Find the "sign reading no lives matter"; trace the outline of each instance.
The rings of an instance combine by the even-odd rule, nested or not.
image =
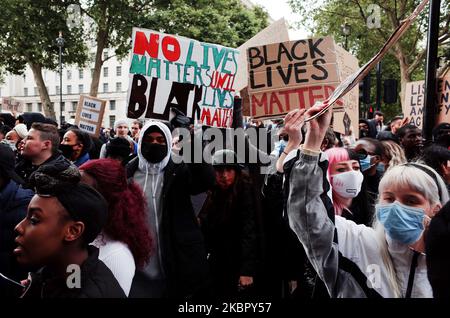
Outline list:
[[[127,99],[127,118],[149,118],[165,120],[169,120],[170,111],[171,107],[177,108],[190,118],[198,119],[205,125],[219,127],[230,127],[232,122],[235,92],[234,84],[238,68],[238,50],[218,45],[200,42],[192,39],[170,35],[146,29],[133,28],[131,56],[131,63],[129,73],[130,82]]]
[[[75,123],[79,128],[79,129],[88,133],[93,136],[98,137],[99,135],[106,103],[106,100],[103,100],[88,96],[81,95],[79,101],[76,114]]]

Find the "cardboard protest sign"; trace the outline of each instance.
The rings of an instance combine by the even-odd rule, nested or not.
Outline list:
[[[248,48],[248,64],[249,78],[248,89],[250,101],[251,117],[265,119],[279,117],[294,109],[311,107],[318,101],[326,100],[344,79],[358,69],[358,62],[356,58],[335,43],[332,37],[323,37],[272,44]],[[336,117],[334,129],[342,134],[352,126],[353,131],[357,131],[358,119],[358,86],[345,100],[339,100],[335,109],[336,113],[343,113]],[[353,114],[345,116],[348,124],[344,125],[344,112]]]
[[[13,112],[17,112],[19,113],[23,112],[23,103],[20,101],[12,97],[3,97],[2,100],[2,107],[6,110]]]
[[[177,108],[190,118],[198,119],[205,125],[219,127],[230,127],[232,122],[235,91],[234,84],[238,68],[238,50],[214,44],[204,43],[191,39],[166,34],[146,29],[133,28],[131,56],[131,63],[129,73],[130,82],[127,99],[127,118],[149,118],[165,120],[169,120],[171,106]]]
[[[418,127],[422,129],[423,110],[424,102],[425,81],[417,81],[415,82],[411,82],[406,84],[405,93],[405,99],[402,106],[403,115],[408,118],[409,123]]]
[[[106,100],[102,100],[94,97],[81,95],[79,101],[77,108],[75,122],[79,129],[88,133],[95,137],[99,136],[104,113],[105,110]]]
[[[371,58],[367,63],[345,79],[336,89],[331,96],[321,103],[326,105],[321,111],[304,120],[305,122],[309,121],[319,116],[325,112],[331,107],[337,107],[333,104],[337,102],[351,90],[361,81],[364,79],[371,70],[384,56],[409,28],[418,16],[423,10],[428,2],[428,0],[422,0],[422,2],[417,6],[409,17],[401,21],[399,25],[376,55]]]
[[[423,111],[425,96],[425,81],[408,82],[406,85],[405,99],[402,105],[404,116],[408,118],[410,124],[412,124],[422,129],[423,121]],[[436,124],[443,122],[447,122],[450,123],[450,75],[437,80],[437,97],[438,113],[436,117]]]
[[[246,52],[249,47],[259,46],[274,43],[289,41],[289,37],[288,28],[285,20],[286,19],[282,18],[274,22],[247,41],[238,48],[240,54],[238,58],[239,71],[236,75],[235,86],[236,91],[240,91],[246,87],[248,83],[247,60],[246,56]]]
[[[450,123],[450,75],[445,76],[445,77],[438,80],[438,108],[437,123],[445,122]]]

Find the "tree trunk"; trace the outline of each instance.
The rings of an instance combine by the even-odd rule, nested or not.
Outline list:
[[[95,59],[94,70],[92,77],[92,80],[90,90],[90,96],[96,97],[98,93],[98,89],[103,61],[102,57],[103,51],[106,45],[107,33],[103,30],[99,30],[97,36],[97,46]]]
[[[56,118],[54,109],[51,103],[51,102],[42,74],[42,68],[40,65],[30,62],[29,63],[29,64],[32,70],[36,84],[38,88],[39,93],[41,102],[43,107],[44,115],[56,121]]]
[[[107,5],[105,1],[102,5],[102,14],[100,20],[97,24],[98,26],[98,30],[96,40],[97,38],[97,44],[95,60],[94,69],[90,90],[90,96],[97,97],[102,65],[104,61],[103,58],[103,51],[107,45],[108,39],[108,26],[107,9]]]

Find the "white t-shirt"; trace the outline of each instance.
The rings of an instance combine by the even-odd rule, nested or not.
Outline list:
[[[134,258],[130,250],[126,244],[122,242],[113,240],[106,235],[107,234],[100,233],[97,237],[91,244],[98,248],[99,248],[99,259],[104,262],[106,266],[110,269],[116,279],[128,298],[135,272],[135,265]]]

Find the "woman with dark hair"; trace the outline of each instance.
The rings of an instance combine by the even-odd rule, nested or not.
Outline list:
[[[101,233],[93,243],[100,249],[99,259],[103,261],[113,273],[127,296],[129,295],[136,268],[142,268],[150,256],[152,245],[152,240],[146,223],[145,202],[142,191],[133,181],[128,185],[125,170],[119,161],[112,159],[99,159],[87,162],[79,168],[82,177],[82,181],[94,187],[103,195],[109,204],[108,220]]]
[[[125,294],[111,272],[104,263],[98,259],[99,252],[97,248],[89,245],[99,234],[107,219],[108,207],[107,203],[98,191],[87,185],[79,182],[80,176],[78,169],[67,161],[60,161],[50,165],[42,165],[30,176],[29,185],[35,189],[36,193],[29,203],[26,217],[14,228],[17,235],[15,241],[17,246],[13,252],[19,265],[31,271],[26,281],[21,283],[25,288],[22,294],[21,298],[124,298]]]
[[[213,165],[216,177],[216,186],[208,195],[206,202],[199,216],[209,255],[208,259],[213,280],[213,288],[216,296],[230,296],[237,295],[237,291],[244,290],[253,285],[256,272],[258,253],[255,201],[252,192],[252,185],[249,176],[241,170],[237,162],[235,153],[230,150],[220,150],[213,155]]]

